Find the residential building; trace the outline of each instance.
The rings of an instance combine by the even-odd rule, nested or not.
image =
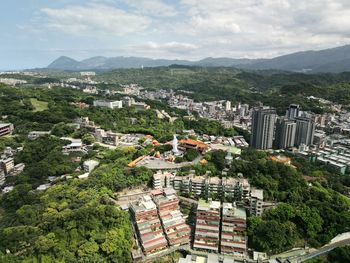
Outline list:
[[[50,135],[51,133],[51,131],[32,131],[30,132],[29,132],[27,137],[29,138],[27,139],[34,140],[35,140],[40,137]]]
[[[244,208],[239,208],[231,203],[223,203],[222,208],[222,220],[220,250],[222,254],[232,254],[236,256],[246,256],[247,250],[246,220],[246,212]]]
[[[158,190],[152,191],[153,200],[157,207],[159,215],[169,246],[173,246],[185,244],[189,243],[190,235],[190,228],[187,224],[180,210],[178,197],[176,195],[176,191],[172,188],[167,188],[163,190]]]
[[[81,139],[76,139],[64,138],[60,138],[62,139],[69,140],[72,142],[62,147],[62,152],[65,154],[67,154],[75,152],[79,152],[86,153],[86,149],[84,149],[83,144]]]
[[[304,117],[297,117],[296,120],[296,126],[295,145],[297,147],[303,144],[307,146],[311,145],[313,143],[315,130],[315,124],[310,118]]]
[[[252,188],[250,194],[249,211],[250,215],[259,216],[261,216],[263,212],[263,203],[264,205],[263,198],[263,190],[259,189]]]
[[[217,201],[211,201],[207,202],[201,199],[200,199],[198,203],[195,234],[193,246],[194,249],[204,250],[206,251],[219,253],[219,244],[220,222],[221,204]]]
[[[13,124],[9,123],[0,123],[0,137],[7,135],[11,135],[14,129],[14,128]]]
[[[231,101],[226,101],[225,106],[225,110],[227,111],[231,111],[232,110],[231,105]]]
[[[168,172],[163,172],[160,170],[155,174],[153,176],[153,188],[156,189],[160,189],[170,187],[172,186],[172,182],[175,176],[175,174]]]
[[[124,134],[119,133],[115,133],[111,131],[105,131],[105,130],[100,128],[96,128],[94,133],[94,137],[95,137],[97,141],[105,144],[112,145],[116,146],[123,135]]]
[[[258,107],[254,109],[252,117],[251,140],[250,145],[255,148],[264,150],[272,148],[274,135],[274,132],[276,117],[277,116],[275,110],[271,108]]]
[[[295,121],[291,119],[285,118],[277,118],[274,145],[277,149],[283,149],[291,147],[293,147],[295,143],[296,125]]]
[[[143,102],[133,102],[132,105],[132,107],[134,107],[138,110],[146,110],[150,109],[150,106],[147,104]]]
[[[191,193],[198,197],[199,196],[208,198],[209,197],[217,196],[218,199],[222,199],[225,198],[231,200],[240,201],[244,201],[249,199],[251,190],[250,185],[247,179],[243,178],[222,177],[221,180],[219,177],[201,176],[196,176],[193,174],[186,176],[178,176],[170,177],[170,183],[176,191],[187,194]]]
[[[317,146],[317,147],[322,149],[323,148],[326,146],[326,133],[324,132],[318,131],[316,132],[315,130],[313,144]]]
[[[286,117],[289,119],[295,119],[295,118],[300,116],[300,106],[296,104],[291,104],[287,110],[286,113]]]
[[[14,159],[11,157],[8,158],[0,159],[0,170],[3,170],[5,175],[8,175],[14,168]]]
[[[86,160],[85,162],[84,160],[83,167],[84,171],[85,171],[89,173],[96,167],[99,165],[99,162],[95,160]]]
[[[142,247],[144,253],[148,254],[167,247],[168,242],[164,235],[162,226],[160,220],[158,216],[158,211],[156,205],[150,196],[146,194],[143,198],[136,202],[131,204],[130,210],[135,222],[135,226],[137,230],[138,237]]]
[[[93,102],[93,106],[98,107],[104,107],[112,109],[117,108],[122,108],[122,101],[107,101],[97,100]]]

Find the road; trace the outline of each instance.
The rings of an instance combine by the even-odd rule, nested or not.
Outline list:
[[[350,238],[349,238],[329,244],[324,246],[317,250],[312,252],[298,257],[294,259],[290,259],[291,262],[294,263],[294,262],[297,263],[306,261],[313,258],[329,252],[334,249],[338,247],[340,247],[350,245]]]
[[[350,232],[347,236],[340,240],[335,241],[328,244],[318,249],[306,254],[294,257],[285,258],[280,262],[288,262],[287,259],[291,263],[295,263],[304,262],[308,260],[326,253],[338,247],[347,246],[345,245],[350,245]],[[200,255],[205,256],[209,254],[205,252],[198,251],[191,249],[189,245],[184,245],[182,246],[172,247],[156,254],[145,256],[144,260],[156,259],[167,255],[175,251],[180,250],[184,250],[192,254]],[[241,258],[233,257],[236,262],[243,262],[254,263],[258,262],[248,258],[243,259]],[[270,260],[264,260],[263,263],[268,263]],[[274,258],[273,256],[270,258]],[[337,235],[340,236],[342,235]]]
[[[189,166],[196,164],[201,160],[202,156],[198,156],[196,159],[191,162],[174,163],[151,157],[148,157],[139,162],[138,162],[136,166],[142,166],[146,167],[150,169],[157,170],[162,170],[167,169],[171,170],[176,169],[181,169],[182,167]]]
[[[339,235],[333,239],[332,240],[329,244],[327,244],[320,248],[312,251],[309,253],[302,255],[294,257],[285,258],[284,260],[288,259],[291,263],[295,263],[304,262],[311,259],[327,253],[336,248],[345,246],[350,245],[350,232],[348,232]]]

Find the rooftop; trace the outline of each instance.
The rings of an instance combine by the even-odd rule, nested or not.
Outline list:
[[[12,124],[10,123],[0,123],[0,128],[3,128],[8,126]]]
[[[243,208],[233,206],[231,203],[223,203],[223,215],[231,216],[242,219],[246,219],[246,210]]]

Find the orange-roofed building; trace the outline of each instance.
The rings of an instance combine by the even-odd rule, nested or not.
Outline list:
[[[200,151],[205,151],[208,147],[208,145],[200,141],[195,140],[191,139],[183,139],[179,141],[180,146],[181,146],[188,149],[189,148],[196,149]]]
[[[152,143],[153,146],[159,146],[160,144],[157,140],[153,140]]]
[[[200,163],[203,164],[203,165],[208,163],[209,162],[205,159],[200,160]]]

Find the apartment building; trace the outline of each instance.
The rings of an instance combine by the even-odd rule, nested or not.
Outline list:
[[[160,220],[158,216],[158,211],[156,205],[150,196],[146,195],[140,200],[135,203],[131,204],[130,209],[131,213],[134,218],[138,236],[144,253],[147,254],[161,249],[167,247],[168,242],[164,235],[162,226]]]
[[[159,215],[169,246],[173,246],[185,244],[189,243],[190,235],[191,230],[189,226],[187,225],[182,213],[180,211],[179,200],[174,189],[172,188],[168,188],[163,191],[159,190],[152,191],[153,198],[158,210]]]
[[[233,199],[238,201],[248,199],[250,195],[250,185],[247,179],[243,178],[234,178],[230,177],[228,178],[224,177],[220,179],[219,177],[201,176],[195,176],[194,174],[190,174],[187,176],[176,176],[169,178],[170,182],[176,191],[184,193],[192,193],[197,196],[210,197],[215,193],[219,198],[226,197],[232,197]]]
[[[201,199],[200,199],[198,203],[197,212],[196,226],[193,247],[195,249],[203,250],[211,252],[219,253],[219,244],[220,222],[221,204],[217,201],[211,201],[207,202]]]
[[[219,177],[201,176],[195,176],[193,173],[186,176],[177,176],[173,173],[159,171],[153,175],[153,189],[161,189],[167,187],[172,187],[177,191],[183,194],[191,194],[205,198],[211,198],[215,197],[220,200],[228,200],[242,203],[249,211],[253,215],[261,216],[263,209],[263,190],[252,188],[246,178],[241,178],[223,177],[220,179]]]
[[[250,194],[250,198],[249,209],[250,215],[261,216],[263,212],[263,203],[264,205],[263,198],[263,190],[259,189],[252,188]]]
[[[0,137],[12,134],[12,133],[14,129],[14,128],[13,124],[9,123],[0,123]]]
[[[6,158],[0,159],[0,170],[2,170],[6,176],[7,175],[14,169],[14,159],[11,157]]]
[[[172,185],[172,182],[175,175],[174,173],[167,172],[157,171],[157,173],[153,175],[153,188],[156,189],[160,189],[173,186]]]
[[[244,208],[237,208],[234,204],[230,203],[223,203],[222,208],[222,221],[220,249],[222,254],[232,254],[236,256],[245,256],[247,252],[246,222],[246,212]]]

